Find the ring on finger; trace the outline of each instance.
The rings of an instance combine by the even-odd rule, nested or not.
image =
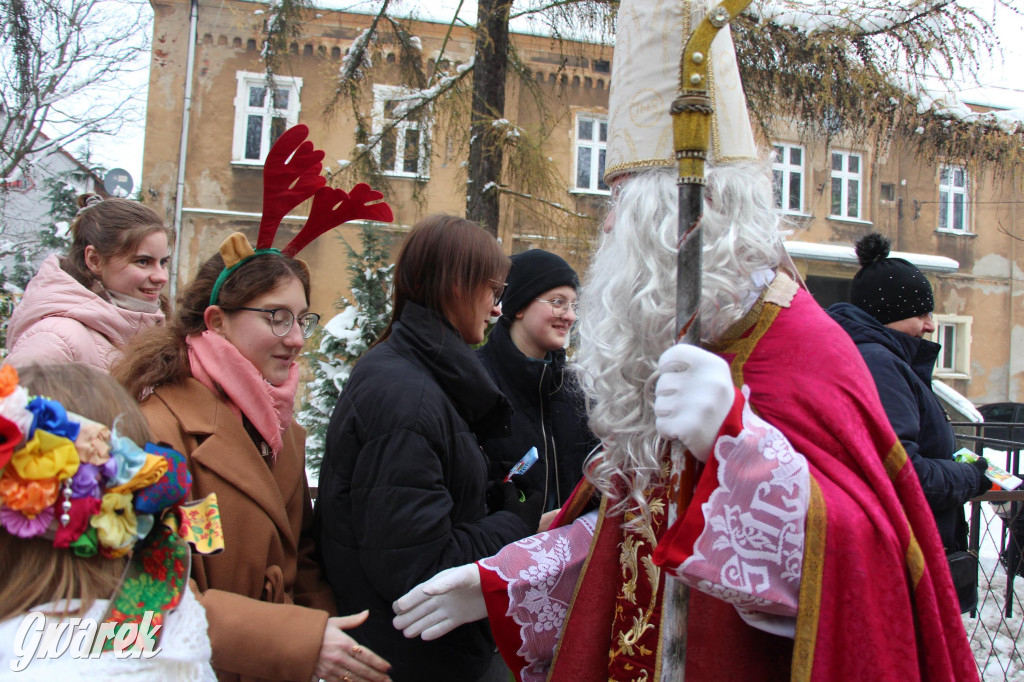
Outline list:
[[[352,678],[349,677],[349,671],[345,670],[343,673],[340,677],[341,682],[352,682]]]
[[[351,650],[351,655],[354,657],[358,656],[362,651],[362,647],[358,644],[354,644]]]

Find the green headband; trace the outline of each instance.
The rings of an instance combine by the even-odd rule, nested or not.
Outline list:
[[[209,301],[209,305],[216,305],[220,290],[227,279],[234,271],[250,260],[260,255],[273,254],[283,255],[279,249],[273,248],[267,248],[263,249],[257,249],[250,255],[243,258],[229,267],[226,267],[219,275],[212,289]]]

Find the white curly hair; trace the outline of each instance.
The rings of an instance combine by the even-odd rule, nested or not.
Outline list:
[[[648,508],[644,492],[660,480],[660,448],[653,410],[658,358],[674,342],[676,326],[677,189],[675,169],[659,168],[640,171],[622,180],[606,223],[606,230],[581,288],[580,343],[573,365],[586,395],[591,428],[602,441],[602,449],[590,458],[585,473],[600,491],[616,501],[615,510],[631,509],[646,519]],[[756,271],[777,268],[784,252],[768,169],[763,163],[752,163],[715,166],[709,171],[703,220],[703,268],[700,313],[702,342],[716,339],[745,314],[762,289],[751,277]]]

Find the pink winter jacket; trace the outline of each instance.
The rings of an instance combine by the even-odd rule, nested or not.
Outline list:
[[[140,332],[163,322],[163,312],[151,313],[129,311],[112,304],[86,288],[60,267],[58,255],[51,255],[45,259],[35,277],[30,281],[20,302],[15,308],[8,325],[7,344],[10,351],[5,361],[18,368],[32,364],[51,364],[63,362],[81,362],[107,371],[120,356],[121,349]]]

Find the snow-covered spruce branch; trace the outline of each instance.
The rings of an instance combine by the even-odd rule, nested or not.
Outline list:
[[[410,91],[405,95],[394,96],[390,99],[399,102],[393,112],[392,117],[385,122],[381,130],[370,136],[365,143],[356,145],[356,155],[349,163],[353,163],[368,155],[388,133],[413,115],[424,111],[436,100],[451,90],[472,71],[473,65],[471,62],[458,67],[456,75],[445,76],[432,86],[424,90]]]
[[[916,23],[926,16],[935,14],[950,5],[955,5],[957,0],[924,0],[904,7],[888,1],[880,4],[863,4],[859,5],[840,3],[806,5],[794,2],[753,4],[745,12],[754,18],[771,22],[779,26],[789,26],[808,35],[823,32],[840,32],[855,37],[868,37],[891,33],[900,28]]]
[[[340,93],[345,83],[352,80],[360,80],[364,69],[368,69],[373,65],[368,55],[368,48],[375,39],[378,23],[386,14],[391,0],[383,0],[381,7],[371,21],[371,25],[360,34],[352,43],[349,49],[343,58],[339,71],[336,92]]]

